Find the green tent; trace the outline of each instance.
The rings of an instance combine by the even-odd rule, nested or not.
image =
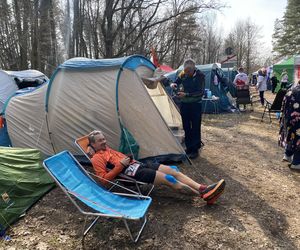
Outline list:
[[[7,228],[22,215],[49,190],[55,186],[51,178],[42,165],[43,156],[37,149],[25,149],[4,147],[0,147],[0,231],[4,230]]]
[[[286,60],[277,64],[273,65],[273,73],[274,73],[280,82],[281,79],[281,75],[284,69],[286,69],[288,74],[288,79],[289,83],[294,83],[294,65],[295,57],[294,56],[290,58],[289,58]],[[279,92],[278,91],[280,88],[280,84],[279,84],[276,89],[275,92]]]

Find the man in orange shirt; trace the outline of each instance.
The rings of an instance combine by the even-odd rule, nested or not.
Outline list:
[[[213,205],[223,192],[225,187],[225,182],[223,179],[218,182],[208,186],[203,184],[199,184],[187,176],[180,172],[176,166],[168,166],[158,163],[146,164],[138,162],[127,156],[110,148],[106,144],[106,139],[101,131],[93,131],[88,135],[89,143],[89,155],[92,155],[91,161],[94,169],[101,182],[105,185],[107,184],[107,180],[110,181],[114,180],[121,172],[139,181],[147,183],[153,183],[156,185],[166,185],[177,191],[179,191],[193,195],[198,195],[206,201],[208,205]],[[107,168],[108,164],[113,165],[112,171]]]

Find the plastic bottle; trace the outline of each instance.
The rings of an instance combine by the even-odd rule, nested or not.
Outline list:
[[[212,93],[209,89],[207,92],[207,98],[210,99],[212,98]]]

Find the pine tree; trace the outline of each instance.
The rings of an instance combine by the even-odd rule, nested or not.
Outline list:
[[[284,16],[282,20],[275,23],[273,38],[273,50],[279,54],[279,56],[286,56],[298,54],[300,53],[300,21],[299,17],[300,13],[300,0],[288,0],[288,2]]]

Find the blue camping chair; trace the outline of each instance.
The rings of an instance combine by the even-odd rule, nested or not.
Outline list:
[[[96,223],[100,217],[106,217],[122,219],[129,234],[131,239],[135,242],[137,242],[147,222],[147,212],[152,200],[151,197],[133,194],[113,193],[100,186],[88,175],[84,169],[71,153],[67,151],[63,151],[47,159],[43,163],[44,167],[73,203],[86,218],[84,225],[84,231],[82,241],[90,230]],[[142,224],[136,236],[134,237],[128,225],[128,220],[142,221]],[[86,221],[88,216],[94,216],[96,217],[90,225],[86,229]]]

